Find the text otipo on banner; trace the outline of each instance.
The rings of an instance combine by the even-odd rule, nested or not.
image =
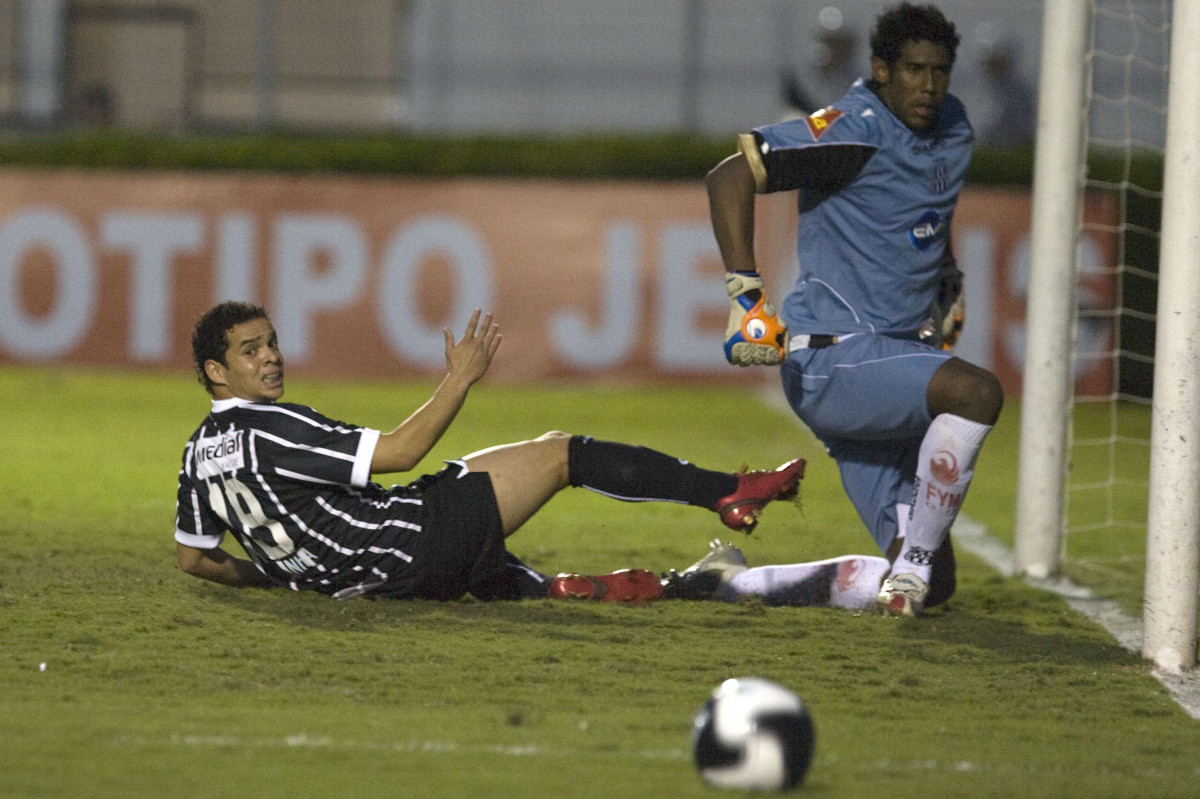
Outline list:
[[[322,374],[392,377],[443,370],[443,325],[457,332],[474,307],[494,311],[505,341],[491,374],[500,379],[527,380],[564,377],[730,379],[741,371],[725,363],[721,348],[727,309],[720,258],[709,225],[702,183],[582,183],[484,180],[416,181],[378,178],[9,171],[0,183],[0,361],[187,367],[191,324],[214,301],[243,298],[268,306],[290,366]],[[955,248],[968,280],[968,323],[959,354],[995,370],[1011,389],[1019,372],[1023,293],[1030,202],[1024,191],[966,191],[954,222]],[[777,292],[794,280],[790,195],[759,202],[760,265]],[[1088,241],[1084,268],[1111,260],[1111,242]],[[1093,297],[1111,296],[1111,289],[1097,278],[1088,285]],[[1104,213],[1103,203],[1090,203],[1090,213]],[[749,370],[759,379],[770,370]]]

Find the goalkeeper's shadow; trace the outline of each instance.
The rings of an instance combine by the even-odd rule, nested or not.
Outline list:
[[[944,609],[933,610],[924,618],[911,620],[907,633],[941,643],[986,651],[990,660],[1014,664],[1111,665],[1129,665],[1141,662],[1137,655],[1124,648],[1104,630],[1072,612],[1063,600],[1046,594],[1043,600],[1029,602],[1021,589],[1017,589],[1008,605],[997,606],[987,597],[964,595],[961,589]]]

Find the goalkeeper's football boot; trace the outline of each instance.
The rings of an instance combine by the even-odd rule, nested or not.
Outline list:
[[[884,581],[876,598],[876,606],[879,612],[886,616],[916,616],[921,615],[930,586],[918,576],[906,573],[891,575]]]
[[[793,498],[797,495],[799,482],[804,473],[806,462],[801,458],[785,463],[773,471],[746,471],[737,475],[738,484],[735,492],[717,501],[713,508],[727,527],[737,531],[752,532],[758,523],[758,517],[763,507],[772,501]]]
[[[721,598],[719,595],[735,576],[747,570],[748,566],[742,551],[734,545],[715,539],[709,544],[710,552],[698,561],[681,572],[672,570],[663,577],[663,597],[669,599],[703,600]]]
[[[636,604],[655,600],[663,597],[663,587],[658,577],[652,572],[642,569],[626,569],[603,575],[583,575],[576,573],[560,574],[551,581],[548,592],[551,599],[575,599]]]

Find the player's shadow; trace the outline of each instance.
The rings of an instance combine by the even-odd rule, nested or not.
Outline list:
[[[933,610],[924,618],[907,620],[906,634],[953,647],[962,647],[964,652],[984,652],[995,662],[1022,664],[1032,663],[1090,665],[1135,664],[1141,662],[1137,655],[1124,648],[1105,631],[1068,609],[1048,615],[1044,614],[989,612],[978,607],[970,597],[960,602],[956,596],[945,610]],[[1055,597],[1051,602],[1062,602]]]
[[[440,629],[456,623],[471,624],[489,620],[525,626],[562,627],[557,633],[550,629],[551,637],[573,638],[572,629],[591,627],[626,627],[638,624],[637,613],[622,616],[621,610],[639,610],[622,605],[535,600],[482,602],[469,597],[456,601],[368,599],[337,601],[316,593],[250,589],[237,591],[201,585],[195,587],[198,602],[213,602],[221,604],[230,612],[247,616],[271,616],[283,623],[319,630],[352,630],[365,631],[419,626]]]

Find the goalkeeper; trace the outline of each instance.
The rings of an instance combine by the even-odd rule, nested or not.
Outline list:
[[[760,127],[739,137],[739,151],[718,164],[706,177],[713,229],[726,267],[732,307],[726,354],[737,365],[779,364],[785,393],[796,414],[822,441],[839,465],[843,486],[874,539],[893,564],[876,598],[881,612],[914,615],[949,598],[955,587],[954,555],[948,533],[970,483],[979,449],[999,414],[1004,396],[993,374],[951,355],[962,320],[962,278],[951,252],[950,224],[975,139],[961,102],[947,91],[960,36],[937,8],[900,3],[882,12],[871,35],[870,78],[856,81],[839,102],[808,117]],[[753,259],[755,193],[799,190],[798,280],[782,300],[777,321]]]

